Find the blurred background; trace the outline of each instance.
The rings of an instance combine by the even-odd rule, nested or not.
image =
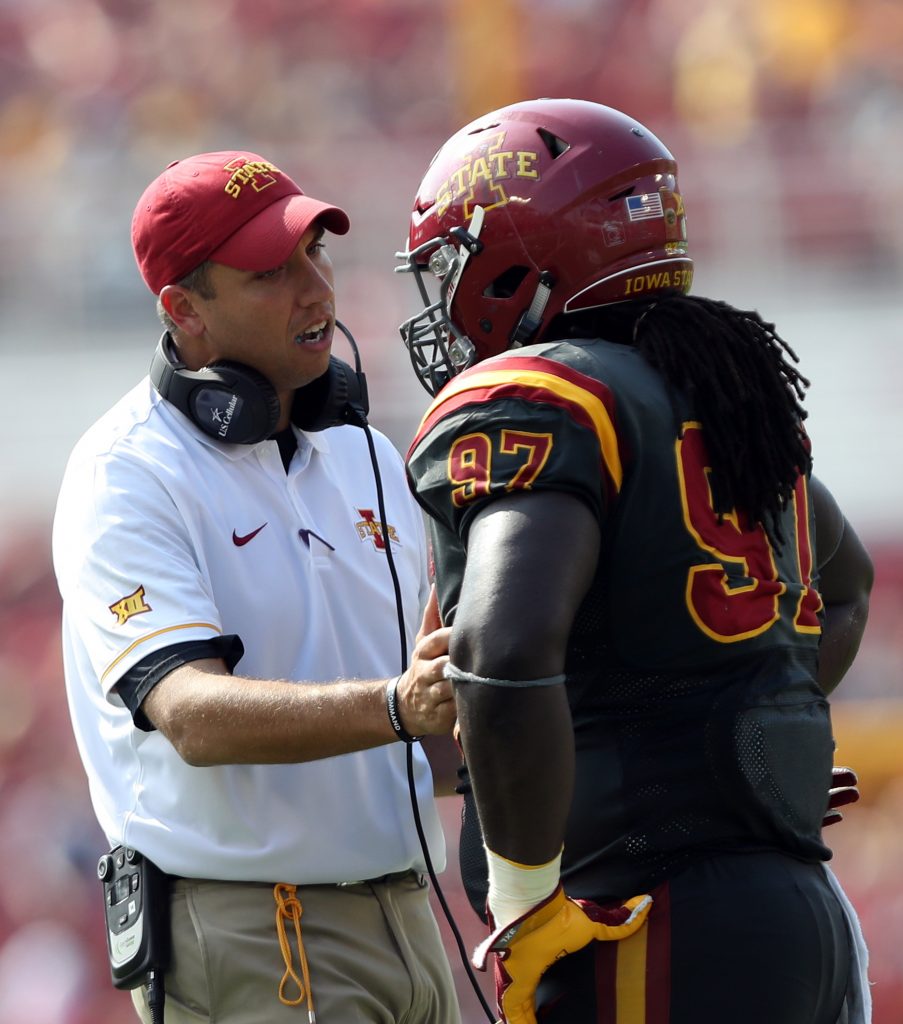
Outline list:
[[[903,3],[893,0],[279,0],[0,0],[0,508],[0,1024],[119,1024],[133,1020],[129,997],[110,988],[95,863],[103,847],[70,731],[61,672],[58,599],[48,551],[53,503],[69,449],[92,421],[145,374],[160,327],[131,255],[128,226],[136,197],[169,161],[195,152],[231,148],[260,151],[317,196],[347,208],[353,233],[329,243],[338,283],[338,314],[359,340],[370,384],[373,421],[404,451],[426,403],[401,346],[396,325],[417,308],[412,280],[392,275],[415,189],[431,155],[451,132],[494,105],[537,96],[572,96],[616,106],[649,125],[678,157],[696,271],[695,291],[760,311],[794,347],[812,384],[807,400],[818,473],[836,495],[874,557],[877,571],[871,618],[859,659],[832,701],[839,761],[859,771],[863,798],[827,836],[835,851],[834,868],[858,908],[870,947],[876,1024],[903,1022],[903,628],[903,367],[899,305],[903,274]],[[461,894],[455,863],[459,806],[449,797],[443,808],[452,861],[443,885],[469,950],[481,932]],[[467,1024],[483,1019],[462,968],[456,970]]]

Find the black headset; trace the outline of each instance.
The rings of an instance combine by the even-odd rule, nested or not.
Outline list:
[[[196,371],[189,370],[179,356],[169,331],[162,335],[152,359],[149,376],[156,390],[208,435],[220,441],[239,444],[254,444],[273,436],[281,413],[279,398],[271,382],[256,369],[235,361],[218,361]],[[369,407],[366,379],[360,368],[359,353],[351,333],[337,320],[336,325],[348,339],[355,356],[355,369],[333,355],[325,374],[295,391],[291,411],[291,421],[302,430],[317,431],[344,424],[366,426]]]

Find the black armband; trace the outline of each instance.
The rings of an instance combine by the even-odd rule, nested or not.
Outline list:
[[[387,682],[386,695],[386,704],[389,720],[398,738],[405,743],[410,744],[420,740],[422,736],[413,736],[403,727],[397,705],[397,686],[401,677],[397,676]]]

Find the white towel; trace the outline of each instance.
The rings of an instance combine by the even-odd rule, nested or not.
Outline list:
[[[858,916],[853,906],[836,877],[827,865],[823,864],[827,879],[845,912],[853,942],[851,953],[851,973],[846,999],[838,1024],[872,1024],[872,1004],[868,976],[868,952]]]

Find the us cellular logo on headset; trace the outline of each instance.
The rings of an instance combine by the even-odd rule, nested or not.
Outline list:
[[[240,398],[234,393],[231,398],[224,414],[220,412],[218,407],[213,409],[212,414],[213,421],[221,423],[217,433],[220,438],[227,439],[228,432],[234,415],[239,406]]]

